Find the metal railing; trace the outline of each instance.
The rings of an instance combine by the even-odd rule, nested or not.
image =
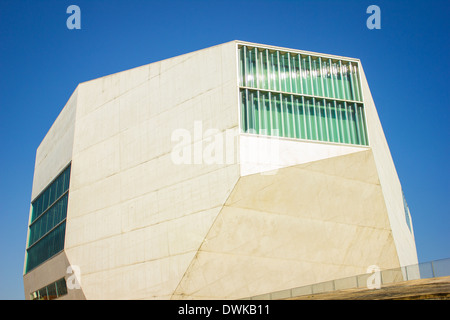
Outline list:
[[[375,273],[366,273],[349,277],[333,280],[308,285],[279,291],[255,296],[243,299],[241,300],[269,300],[284,299],[308,295],[347,289],[360,288],[368,288],[368,279]],[[379,270],[379,276],[380,285],[388,284],[405,281],[450,276],[450,258],[443,259],[391,269]]]

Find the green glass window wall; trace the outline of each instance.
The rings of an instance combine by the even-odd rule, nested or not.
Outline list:
[[[32,208],[31,221],[29,227],[29,233],[27,250],[26,267],[25,272],[28,272],[40,264],[64,249],[65,228],[65,221],[67,213],[68,196],[68,192],[70,180],[70,164],[32,203]]]
[[[57,202],[36,220],[30,225],[29,247],[37,241],[48,232],[54,228],[58,224],[66,218],[68,197],[67,193]]]
[[[240,89],[242,131],[249,133],[259,134],[330,142],[363,145],[368,145],[363,104],[354,102],[338,101],[321,98],[307,97],[268,91]]]
[[[67,288],[65,277],[60,279],[36,291],[31,294],[31,300],[53,300],[58,298],[68,293]]]
[[[32,202],[32,215],[31,222],[35,221],[38,217],[50,207],[67,191],[69,187],[70,177],[70,165],[42,192],[36,200]]]
[[[64,249],[65,227],[65,221],[63,221],[44,237],[27,249],[27,257],[26,272],[28,272],[39,265],[58,253]]]
[[[358,63],[353,61],[339,60],[329,58],[258,48],[243,46],[239,48],[239,67],[240,71],[239,78],[241,87],[255,88],[329,98],[353,101],[362,102],[361,88],[359,78]]]
[[[239,46],[239,74],[241,113],[241,127],[244,132],[257,134],[340,143],[363,145],[368,145],[366,124],[357,62],[290,52],[285,52],[264,48]]]

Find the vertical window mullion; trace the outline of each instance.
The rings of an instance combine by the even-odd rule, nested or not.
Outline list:
[[[249,132],[250,128],[250,124],[249,109],[252,107],[249,104],[248,93],[248,89],[245,89],[245,95],[246,115],[246,132]]]
[[[347,102],[344,102],[345,111],[346,115],[346,125],[348,136],[348,142],[346,143],[351,143],[352,139],[351,137],[351,133],[349,123],[349,118],[348,107]]]
[[[366,127],[365,116],[364,114],[365,110],[363,106],[361,106],[360,109],[361,127],[361,134],[363,138],[364,144],[364,145],[368,145],[368,138],[366,132]]]
[[[350,116],[349,121],[349,125],[351,136],[351,142],[352,144],[356,144],[355,128],[353,112],[353,103],[348,103],[348,112]]]
[[[322,96],[324,97],[326,96],[325,92],[324,79],[323,75],[324,75],[322,67],[321,57],[318,58],[319,64],[319,68],[320,80],[322,88]]]
[[[253,53],[251,48],[248,52],[249,60],[249,73],[250,85],[248,86],[252,87],[255,87],[255,73],[253,59]]]
[[[266,74],[264,66],[264,56],[263,51],[258,51],[259,58],[259,62],[260,80],[261,81],[260,88],[267,89],[266,80]]]
[[[251,99],[251,110],[252,120],[251,118],[252,123],[252,127],[253,131],[252,133],[257,133],[257,129],[256,124],[257,121],[256,117],[256,113],[255,96],[255,91],[251,91],[250,95]]]
[[[336,95],[335,85],[334,76],[334,69],[332,64],[332,60],[330,58],[329,60],[330,69],[330,73],[332,88],[332,97],[336,99],[337,98]]]
[[[292,82],[292,76],[291,59],[289,51],[287,54],[288,60],[288,72],[289,78],[290,88],[289,92],[294,92]]]
[[[291,78],[295,79],[294,80],[292,84],[292,92],[297,93],[301,93],[299,92],[298,91],[298,70],[296,67],[296,62],[295,55],[292,55],[290,59],[290,65],[293,66],[293,70],[291,74]]]
[[[357,99],[355,92],[356,92],[355,87],[353,76],[353,64],[350,62],[348,62],[349,66],[349,73],[350,83],[351,91],[353,99],[351,99],[356,101]]]
[[[261,102],[260,95],[260,91],[259,90],[256,92],[257,96],[257,101],[258,109],[257,107],[258,117],[258,132],[256,133],[260,134],[263,127],[262,126],[263,120],[262,122],[263,112],[261,110],[262,103]]]
[[[273,118],[272,101],[271,92],[268,92],[269,109],[269,113],[270,129],[270,135],[272,135],[273,129]]]
[[[308,139],[307,127],[306,122],[306,113],[304,97],[302,95],[301,100],[301,104],[303,117],[302,118],[303,125],[305,136],[304,134],[304,139]]]
[[[247,78],[248,78],[247,65],[247,50],[246,46],[243,46],[244,63],[244,74],[243,78],[244,82],[244,86],[248,87],[248,83]]]
[[[246,121],[246,113],[245,108],[246,110],[245,99],[245,90],[242,90],[242,88],[239,92],[239,99],[241,107],[241,132],[246,132],[245,127]]]
[[[342,97],[342,99],[348,100],[346,96],[345,87],[343,76],[343,70],[341,60],[339,60],[339,66],[340,80],[340,85]]]
[[[276,51],[277,55],[278,69],[277,67],[278,83],[278,91],[281,91],[282,88],[281,83],[281,69],[280,71],[281,67],[280,60],[280,55],[279,51]]]
[[[330,136],[329,132],[328,123],[327,106],[326,100],[324,98],[323,100],[324,105],[323,108],[325,109],[323,109],[325,117],[325,121],[324,119],[325,124],[326,140],[326,141],[330,141],[329,135]]]
[[[338,120],[339,122],[338,111],[336,100],[335,102],[333,99],[333,103],[332,107],[334,107],[334,113],[335,117],[334,121],[334,125],[336,128],[336,139],[335,141],[339,143],[341,141],[340,138],[340,130]]]
[[[342,112],[342,103],[340,102],[335,101],[336,106],[337,110],[338,119],[337,124],[338,124],[339,140],[340,143],[346,143],[345,139],[345,135],[344,122]]]
[[[315,95],[314,84],[312,69],[312,65],[311,56],[308,56],[309,69],[310,79],[311,90],[310,94],[313,95]]]
[[[336,139],[334,129],[332,113],[332,101],[328,101],[327,106],[327,112],[329,117],[328,118],[329,127],[329,131],[331,131],[331,141],[336,142]]]
[[[279,97],[279,105],[280,109],[279,120],[282,120],[278,123],[281,124],[281,136],[285,136],[285,124],[286,126],[284,119],[284,115],[283,104],[284,106],[283,100],[283,96],[280,92]]]
[[[307,113],[306,112],[307,123],[308,121],[307,128],[307,139],[313,140],[312,131],[311,117],[310,110],[310,99],[305,99],[305,105]],[[305,122],[306,124],[306,121]]]
[[[298,117],[298,108],[295,107],[294,101],[294,97],[295,96],[291,95],[291,101],[292,115],[293,133],[293,137],[298,138],[300,137],[299,129],[297,125],[298,125],[297,121]]]
[[[357,63],[355,67],[355,76],[356,88],[358,95],[357,100],[362,102],[363,100],[361,83],[360,78],[359,63]]]
[[[356,130],[357,143],[361,145],[363,145],[361,134],[359,119],[359,109],[356,103],[354,103],[355,116]]]
[[[308,56],[309,70],[309,77],[310,81],[309,81],[311,84],[311,91],[310,93],[312,96],[315,95],[314,87],[314,83],[312,69],[312,65],[311,56]]]
[[[258,63],[258,50],[255,46],[254,50],[255,60],[255,69],[254,76],[255,74],[254,86],[255,88],[259,88],[263,86],[260,86],[259,66]]]
[[[265,49],[266,60],[267,70],[267,80],[268,88],[270,91],[271,87],[271,76],[272,72],[270,70],[269,57],[269,53],[268,49]]]
[[[320,141],[322,140],[322,132],[321,127],[322,127],[321,123],[320,114],[320,100],[314,97],[313,99],[314,103],[315,124],[316,126],[316,139]]]
[[[297,55],[298,59],[299,67],[299,71],[300,87],[301,89],[299,93],[301,94],[304,93],[303,90],[303,78],[302,80],[303,74],[301,64],[301,55],[299,54]]]

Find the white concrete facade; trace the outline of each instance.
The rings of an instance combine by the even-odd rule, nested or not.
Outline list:
[[[79,266],[81,273],[81,289],[70,290],[64,299],[237,299],[363,273],[374,264],[386,269],[417,263],[414,237],[405,222],[400,184],[362,68],[361,76],[370,146],[360,146],[289,139],[276,139],[277,154],[273,153],[272,138],[240,133],[237,46],[245,42],[233,41],[227,43],[107,76],[80,84],[37,150],[32,199],[36,197],[61,170],[71,162],[71,171],[64,251],[24,275],[25,298],[30,299],[30,293],[63,276],[69,264]],[[180,142],[173,133],[179,131],[192,134],[180,150],[191,159],[191,163],[174,163],[174,147]],[[221,161],[208,161],[207,157],[218,152],[221,145]],[[260,156],[255,158],[255,144]]]

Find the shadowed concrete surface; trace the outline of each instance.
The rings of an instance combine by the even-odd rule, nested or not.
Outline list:
[[[304,295],[287,299],[285,300],[430,300],[450,300],[450,276],[443,277],[405,281],[392,284],[382,285],[380,289],[373,289],[361,288],[349,289],[323,293]]]

